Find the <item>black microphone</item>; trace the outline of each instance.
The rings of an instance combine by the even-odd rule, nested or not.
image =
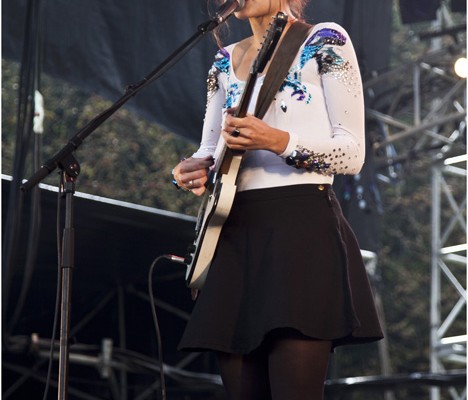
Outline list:
[[[235,12],[239,11],[243,8],[245,4],[245,0],[226,0],[226,2],[222,5],[220,7],[216,13],[214,19],[219,25],[223,22]]]

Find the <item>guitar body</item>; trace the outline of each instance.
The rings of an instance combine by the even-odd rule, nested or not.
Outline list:
[[[195,232],[196,237],[192,245],[188,246],[188,253],[184,260],[187,265],[186,281],[188,286],[195,289],[201,289],[204,283],[218,243],[222,228],[229,215],[236,193],[236,182],[244,152],[234,151],[226,147],[224,140],[221,140],[222,148],[215,159],[216,163],[210,174],[203,200],[200,208]],[[279,12],[274,19],[264,38],[264,41],[256,59],[253,64],[242,97],[236,110],[235,117],[245,117],[255,85],[258,74],[262,72],[272,55],[287,22],[287,16],[283,13]]]
[[[190,262],[187,269],[186,280],[189,287],[199,289],[203,286],[214,254],[223,225],[228,217],[233,203],[237,188],[236,181],[242,160],[242,154],[233,155],[227,173],[221,175],[220,179],[214,180],[212,190],[206,193],[199,211],[196,232],[196,238],[192,246],[189,247],[190,257]]]

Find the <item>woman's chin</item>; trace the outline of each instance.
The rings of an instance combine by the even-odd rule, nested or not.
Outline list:
[[[241,11],[234,13],[234,15],[237,19],[241,20],[245,20],[249,18],[245,13],[244,14],[242,9]]]

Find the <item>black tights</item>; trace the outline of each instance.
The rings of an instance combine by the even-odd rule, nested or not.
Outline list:
[[[246,355],[240,355],[217,352],[217,357],[221,375],[229,400],[323,400],[323,391],[331,345],[329,341],[312,340],[293,330],[280,329],[271,334],[258,349]]]

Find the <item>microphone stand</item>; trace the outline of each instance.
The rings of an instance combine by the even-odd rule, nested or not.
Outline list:
[[[72,271],[74,262],[73,198],[76,182],[81,169],[73,154],[87,137],[127,102],[131,98],[160,77],[174,65],[191,49],[200,41],[202,37],[227,19],[231,15],[221,18],[218,15],[199,25],[196,33],[177,49],[164,61],[137,84],[127,86],[124,95],[120,98],[107,109],[95,117],[72,137],[67,144],[34,173],[29,179],[20,186],[23,192],[29,191],[38,184],[57,168],[62,169],[63,193],[66,198],[65,223],[62,244],[61,277],[61,313],[60,334],[58,400],[66,400],[68,396],[68,373],[70,340],[69,335],[70,320]]]

